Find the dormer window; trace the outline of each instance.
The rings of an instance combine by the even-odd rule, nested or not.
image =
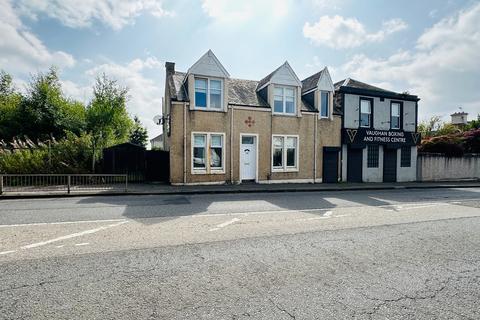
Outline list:
[[[328,118],[329,116],[329,92],[325,91],[321,91],[320,94],[321,97],[320,102],[321,102],[320,115],[323,118]]]
[[[295,89],[291,87],[274,86],[274,113],[281,114],[296,115],[296,109],[295,105],[296,105]]]
[[[221,79],[201,78],[195,77],[195,108],[199,109],[212,110],[223,110],[223,82]]]

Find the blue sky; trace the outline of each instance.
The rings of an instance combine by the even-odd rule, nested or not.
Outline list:
[[[130,88],[129,112],[139,116],[148,129],[150,138],[160,133],[160,128],[152,123],[153,116],[160,113],[164,86],[164,61],[175,61],[177,70],[184,71],[209,49],[213,50],[232,77],[259,80],[287,59],[301,80],[328,65],[334,81],[349,77],[400,92],[407,91],[420,97],[420,119],[436,114],[445,117],[462,107],[473,118],[480,110],[480,3],[476,1],[431,1],[277,0],[246,0],[240,1],[218,0],[178,1],[163,0],[15,0],[0,0],[0,67],[15,76],[18,88],[22,89],[32,72],[43,71],[53,64],[60,68],[64,92],[73,98],[88,102],[95,76],[103,72]]]

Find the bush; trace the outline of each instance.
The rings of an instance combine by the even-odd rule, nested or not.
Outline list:
[[[67,132],[66,137],[58,142],[54,139],[43,142],[35,143],[28,139],[21,140],[16,138],[10,143],[0,143],[0,173],[21,174],[43,173],[47,174],[54,173],[89,173],[92,161],[91,136],[87,135],[76,136],[75,134]]]

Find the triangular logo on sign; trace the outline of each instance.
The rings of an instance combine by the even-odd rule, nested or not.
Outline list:
[[[411,133],[412,137],[412,138],[415,144],[417,144],[418,141],[420,136],[420,133],[414,132]]]
[[[355,129],[348,129],[346,130],[351,144],[354,140],[357,133],[357,130]]]

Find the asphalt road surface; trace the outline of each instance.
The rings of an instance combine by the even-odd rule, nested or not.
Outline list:
[[[0,319],[480,319],[480,188],[374,191],[178,196],[124,196],[0,201]]]

